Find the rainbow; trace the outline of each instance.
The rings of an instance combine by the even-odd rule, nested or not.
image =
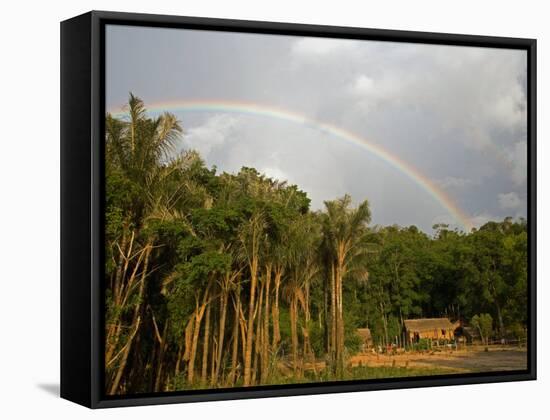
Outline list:
[[[210,100],[203,99],[197,100],[162,101],[150,104],[147,108],[148,112],[159,114],[166,111],[177,113],[182,112],[209,112],[243,114],[277,119],[302,125],[313,128],[334,138],[340,139],[360,147],[383,161],[410,179],[429,195],[447,211],[459,225],[470,231],[472,227],[470,219],[454,202],[448,194],[414,167],[382,147],[354,133],[337,126],[311,118],[299,113],[276,107],[249,102],[221,100],[216,99]],[[122,115],[125,110],[118,108],[111,111],[112,115]]]

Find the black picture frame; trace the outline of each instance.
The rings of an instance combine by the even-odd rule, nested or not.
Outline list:
[[[92,11],[61,23],[61,397],[91,408],[96,408],[220,400],[361,391],[530,380],[536,378],[536,40],[498,37],[388,30],[174,16]],[[103,269],[104,166],[105,66],[105,24],[116,24],[155,27],[197,29],[219,31],[373,40],[515,49],[525,50],[527,54],[528,168],[528,302],[529,306],[528,351],[528,368],[524,371],[451,375],[360,381],[268,386],[233,389],[189,391],[114,397],[103,395],[103,345],[104,323],[102,275]]]

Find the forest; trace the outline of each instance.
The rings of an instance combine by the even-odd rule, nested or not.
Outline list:
[[[237,173],[220,173],[193,150],[177,151],[184,133],[181,122],[169,112],[152,118],[139,98],[131,94],[123,117],[107,114],[105,124],[105,394],[115,395],[211,388],[241,387],[360,378],[369,379],[368,373],[355,372],[348,364],[349,357],[360,351],[361,341],[356,329],[369,327],[374,342],[383,348],[400,340],[404,319],[443,317],[477,325],[489,319],[487,333],[496,338],[525,336],[527,321],[527,221],[509,218],[464,232],[439,223],[429,235],[414,226],[373,226],[369,201],[354,202],[350,196],[328,197],[322,210],[312,211],[307,193],[283,180],[269,178],[252,167],[244,167]],[[316,361],[323,361],[325,368],[319,371]]]

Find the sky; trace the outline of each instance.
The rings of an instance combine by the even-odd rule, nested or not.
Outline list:
[[[176,114],[185,130],[177,150],[198,150],[208,166],[216,166],[219,171],[236,172],[243,166],[254,167],[269,176],[295,184],[308,193],[314,210],[323,209],[323,202],[351,193],[354,203],[369,199],[373,225],[415,225],[430,234],[435,223],[447,223],[453,228],[464,229],[509,216],[526,217],[527,185],[527,162],[526,51],[516,50],[303,37],[109,25],[106,30],[106,109],[115,113],[128,101],[129,91],[141,98],[155,112],[165,110]]]

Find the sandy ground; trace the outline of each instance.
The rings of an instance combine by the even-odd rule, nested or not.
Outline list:
[[[455,351],[406,353],[394,355],[360,354],[352,357],[350,361],[353,366],[365,365],[372,366],[389,366],[448,369],[457,373],[462,372],[483,372],[513,370],[521,370],[527,368],[527,353],[525,349],[495,347],[497,348],[490,348],[487,352],[482,349],[472,349]]]

